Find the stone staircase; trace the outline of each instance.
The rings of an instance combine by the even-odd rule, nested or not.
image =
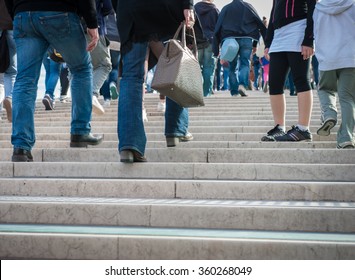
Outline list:
[[[194,141],[181,144],[174,148],[166,148],[164,134],[164,116],[156,111],[158,95],[146,95],[145,103],[149,120],[145,125],[148,139],[147,152],[148,163],[120,164],[117,149],[117,103],[113,104],[103,116],[93,116],[93,132],[105,132],[105,141],[101,146],[84,149],[69,147],[70,104],[58,104],[55,111],[46,112],[41,104],[37,103],[36,120],[37,143],[33,152],[35,163],[10,163],[12,148],[10,141],[11,127],[4,116],[0,122],[0,259],[250,259],[355,259],[355,150],[336,150],[336,127],[330,137],[319,137],[314,132],[314,142],[290,143],[262,143],[259,138],[274,125],[267,94],[252,91],[247,98],[232,98],[226,93],[219,92],[207,100],[205,108],[190,108],[190,131],[194,136]],[[287,96],[287,125],[297,124],[297,98]],[[318,101],[316,97],[310,131],[315,132],[319,125],[320,115]]]

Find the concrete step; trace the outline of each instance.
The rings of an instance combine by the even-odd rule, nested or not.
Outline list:
[[[210,148],[147,148],[145,154],[150,162],[175,162],[230,163],[265,163],[269,162],[271,157],[274,163],[300,163],[311,164],[328,162],[326,164],[355,164],[355,150],[319,149],[316,150],[292,148],[283,149],[263,148],[258,149],[254,148],[231,148],[227,149],[221,148],[216,149]],[[44,149],[37,152],[34,150],[33,154],[36,158],[36,161],[55,162],[117,162],[119,158],[117,150],[98,148],[85,149],[79,148],[55,148],[51,149]],[[13,149],[1,149],[0,161],[8,161],[11,157]]]
[[[65,162],[42,162],[22,163],[0,162],[0,177],[8,178],[12,177],[63,178],[112,178],[123,179],[127,178],[138,179],[186,179],[219,180],[280,180],[303,181],[317,181],[324,182],[328,181],[355,182],[355,164],[340,164],[336,166],[332,164],[264,163],[155,163],[151,162],[147,163],[143,163],[127,164],[115,162]]]
[[[0,208],[1,212],[0,223],[21,223],[94,225],[113,226],[134,226],[178,228],[197,228],[220,229],[288,231],[319,232],[328,232],[351,233],[355,232],[355,203],[349,202],[262,201],[238,200],[226,200],[162,199],[107,198],[51,197],[0,196]]]
[[[355,259],[355,234],[281,232],[273,231],[214,230],[152,228],[136,227],[71,226],[63,225],[34,225],[0,224],[0,258],[5,259],[102,259],[108,260],[119,259],[128,260],[149,259],[153,260],[162,259],[218,259],[222,260],[229,259],[254,260],[269,259],[307,259],[324,260]]]
[[[262,137],[266,135],[266,132],[254,133],[246,133],[243,132],[239,133],[193,133],[194,140],[199,141],[260,141]],[[70,141],[70,133],[53,133],[55,134],[40,133],[36,134],[36,139],[44,141],[45,140],[59,140],[63,141],[65,140]],[[312,141],[336,141],[336,134],[334,133],[328,136],[320,136],[313,133],[312,137]],[[162,141],[166,139],[163,133],[147,133],[146,135],[148,141]],[[117,133],[104,133],[105,140],[112,141],[118,141]],[[4,133],[0,135],[0,140],[7,140],[11,139],[11,134]]]
[[[207,123],[203,126],[189,126],[189,130],[193,133],[256,133],[265,133],[270,130],[270,126],[227,126],[217,125],[213,126]],[[36,134],[55,134],[59,132],[64,133],[70,134],[69,121],[67,126],[48,127],[44,126],[38,127],[36,129]],[[101,133],[117,133],[117,124],[112,126],[106,126],[94,129]],[[146,133],[159,133],[164,134],[164,128],[161,126],[145,126]],[[10,135],[12,128],[10,127],[0,127],[0,133]],[[310,131],[316,132],[319,126],[311,126]],[[334,134],[338,131],[338,125],[332,129],[331,133]]]
[[[238,181],[218,180],[142,179],[105,179],[101,178],[97,179],[79,178],[36,178],[0,178],[0,196],[43,196],[78,197],[134,198],[180,199],[212,199],[253,200],[294,201],[355,202],[355,182],[325,182],[303,181],[262,181],[254,180],[250,181],[242,180]]]
[[[238,148],[236,149],[245,148],[268,149],[272,148],[283,149],[336,149],[336,141],[325,141],[303,142],[292,143],[290,142],[271,142],[249,141],[198,141],[194,140],[189,142],[181,142],[178,146],[178,148],[224,148]],[[50,148],[69,148],[69,140],[38,140],[32,153],[40,153],[36,150]],[[11,149],[13,147],[9,141],[5,140],[0,140],[0,159],[9,160],[8,156],[7,154],[2,156],[2,152],[7,153],[6,149]],[[118,142],[105,140],[98,146],[103,149],[112,149],[112,152],[116,151],[118,146]],[[147,148],[166,148],[166,140],[160,141],[151,141],[147,142]],[[88,149],[95,149],[98,147],[88,146]]]

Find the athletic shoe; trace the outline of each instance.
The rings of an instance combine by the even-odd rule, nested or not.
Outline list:
[[[46,93],[43,99],[42,100],[43,105],[44,103],[45,109],[46,110],[54,110],[54,103],[51,97],[47,94]]]
[[[301,130],[296,126],[292,126],[292,129],[288,131],[287,132],[285,135],[281,136],[276,136],[275,139],[277,141],[288,141],[292,142],[307,141],[312,141],[312,135],[310,131],[308,130],[305,131]]]
[[[159,101],[157,106],[157,110],[158,112],[162,112],[164,113],[166,109],[166,105],[165,101]]]
[[[330,134],[330,130],[336,125],[337,121],[334,119],[326,119],[321,126],[317,131],[317,134],[321,136],[329,136]]]
[[[261,141],[269,142],[272,141],[276,141],[274,137],[279,136],[284,136],[285,134],[285,132],[281,129],[279,124],[277,124],[274,128],[267,132],[267,135],[263,136],[261,139]]]
[[[102,106],[99,102],[96,96],[94,95],[93,94],[92,103],[92,111],[97,114],[99,115],[103,115],[105,112],[104,108]]]
[[[109,86],[111,95],[111,98],[114,100],[118,98],[118,94],[117,87],[115,82],[110,82]]]

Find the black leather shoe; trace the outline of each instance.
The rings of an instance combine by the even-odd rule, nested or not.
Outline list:
[[[102,134],[94,134],[88,133],[90,134],[82,135],[71,135],[71,138],[70,147],[86,147],[89,145],[99,145],[102,141],[104,139],[104,135]]]
[[[32,151],[22,149],[20,148],[14,148],[13,154],[12,157],[12,162],[33,162],[33,158],[31,152]]]
[[[145,156],[140,154],[140,153],[134,150],[122,150],[120,153],[120,161],[125,163],[142,162],[147,162],[147,160]]]

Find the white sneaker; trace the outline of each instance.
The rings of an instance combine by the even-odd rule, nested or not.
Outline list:
[[[158,112],[162,112],[164,113],[166,109],[166,105],[165,101],[159,101],[157,106],[157,110]]]
[[[105,112],[104,108],[102,106],[99,102],[96,96],[94,95],[93,94],[92,103],[92,111],[97,114],[100,115],[104,114]]]
[[[110,100],[108,99],[104,101],[103,107],[105,108],[110,106]]]
[[[148,119],[146,110],[145,107],[142,111],[142,114],[143,122],[148,122]]]

